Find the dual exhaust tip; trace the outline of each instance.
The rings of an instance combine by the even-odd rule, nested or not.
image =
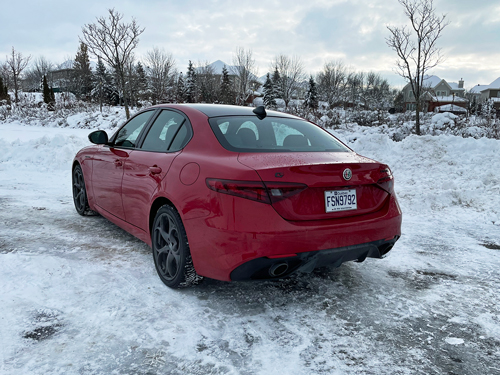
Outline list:
[[[269,268],[269,275],[273,277],[278,277],[284,275],[288,270],[289,266],[287,262],[281,262],[273,265]]]

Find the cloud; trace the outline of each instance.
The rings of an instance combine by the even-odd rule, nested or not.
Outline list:
[[[44,56],[56,64],[76,55],[82,25],[95,22],[97,16],[107,16],[107,8],[113,7],[124,15],[124,21],[128,22],[134,17],[145,29],[136,52],[138,59],[155,46],[172,53],[177,62],[177,69],[184,72],[190,59],[194,62],[210,62],[220,59],[231,65],[236,46],[252,50],[261,75],[266,73],[274,56],[281,53],[292,56],[300,56],[308,73],[317,73],[326,61],[341,59],[355,69],[366,71],[373,70],[386,74],[394,83],[400,79],[392,72],[397,55],[384,43],[388,33],[386,25],[401,25],[409,23],[398,0],[330,0],[246,2],[227,0],[187,0],[182,2],[171,0],[145,0],[141,2],[128,0],[120,2],[91,0],[69,4],[64,0],[46,2],[23,0],[23,17],[2,17],[0,24],[0,62],[13,46],[25,55]],[[489,83],[500,75],[497,52],[500,41],[500,5],[489,0],[434,0],[437,14],[446,13],[450,23],[439,42],[447,59],[435,70],[445,78],[457,80],[462,77],[468,82]]]

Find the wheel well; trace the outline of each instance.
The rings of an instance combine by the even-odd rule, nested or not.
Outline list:
[[[72,172],[76,166],[81,164],[79,162],[75,160],[73,163],[72,168]]]
[[[153,203],[150,210],[149,219],[149,232],[151,237],[151,232],[153,224],[156,214],[160,207],[164,205],[169,205],[175,208],[171,201],[164,197],[158,197]]]

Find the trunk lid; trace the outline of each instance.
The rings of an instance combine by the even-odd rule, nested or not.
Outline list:
[[[284,219],[294,221],[323,220],[349,217],[371,213],[381,209],[389,195],[378,183],[384,175],[386,166],[375,161],[361,156],[353,152],[293,152],[291,153],[241,153],[238,157],[239,162],[255,170],[271,192],[279,190],[273,190],[273,186],[279,187],[279,183],[304,184],[308,187],[287,198],[272,203],[274,208]],[[333,212],[327,212],[326,201],[331,199],[326,196],[348,194],[355,194],[356,205]],[[350,180],[347,168],[351,171]]]

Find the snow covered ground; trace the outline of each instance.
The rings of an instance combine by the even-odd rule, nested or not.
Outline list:
[[[0,374],[7,374],[445,374],[500,374],[500,141],[449,136],[411,136],[398,143],[377,132],[340,130],[337,134],[357,152],[389,164],[396,178],[396,189],[404,213],[403,236],[387,259],[345,264],[337,269],[320,270],[277,282],[228,283],[209,280],[194,288],[180,291],[166,288],[156,275],[149,247],[99,216],[79,217],[72,204],[70,168],[74,153],[87,144],[87,130],[0,123]],[[78,127],[78,116],[71,120]]]

